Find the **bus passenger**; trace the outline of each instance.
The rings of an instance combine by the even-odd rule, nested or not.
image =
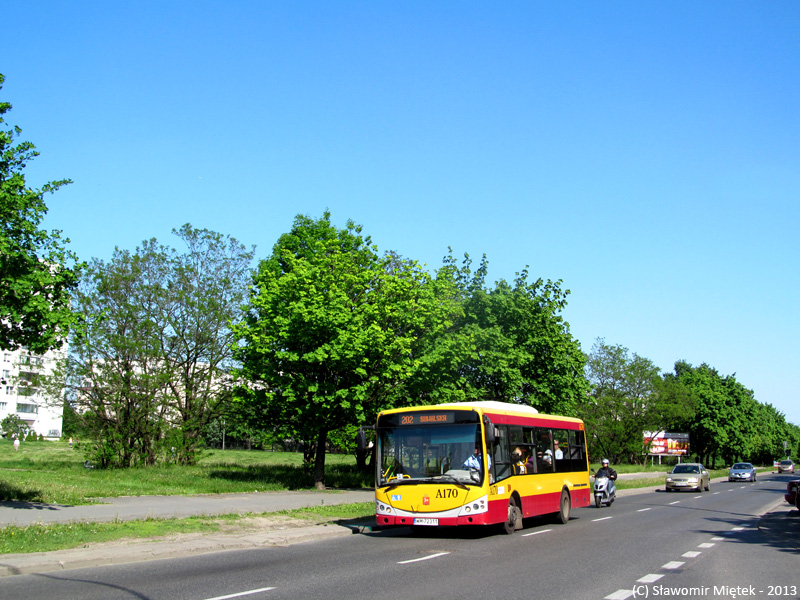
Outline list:
[[[555,454],[555,458],[556,460],[560,460],[564,458],[563,451],[560,449],[558,440],[554,440]]]
[[[513,449],[512,456],[512,462],[514,469],[515,474],[526,474],[526,453],[524,449],[519,446]]]

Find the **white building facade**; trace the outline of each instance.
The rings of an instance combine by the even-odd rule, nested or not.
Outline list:
[[[13,351],[6,350],[0,351],[0,421],[14,414],[27,423],[32,432],[48,439],[57,439],[61,437],[63,408],[60,402],[56,407],[49,403],[36,384],[40,376],[52,374],[56,360],[64,356],[66,348],[48,352],[43,355],[34,354],[25,349]]]

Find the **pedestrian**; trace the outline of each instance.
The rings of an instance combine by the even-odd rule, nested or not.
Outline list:
[[[18,451],[18,450],[20,446],[20,441],[18,436],[16,436],[15,435],[13,444],[15,452]]]
[[[69,439],[69,448],[71,449],[73,446],[73,439],[71,436]]]

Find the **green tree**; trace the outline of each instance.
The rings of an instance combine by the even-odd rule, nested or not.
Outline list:
[[[75,296],[77,308],[83,316],[82,323],[71,338],[66,381],[69,400],[77,409],[91,438],[85,446],[88,457],[101,468],[156,464],[161,450],[160,442],[166,431],[169,411],[166,401],[170,369],[160,354],[158,317],[158,308],[160,272],[165,268],[163,257],[141,250],[134,253],[117,249],[108,263],[96,259],[91,262]]]
[[[188,247],[184,254],[150,239],[132,252],[117,249],[109,263],[94,259],[76,294],[76,304],[84,319],[72,339],[68,375],[73,402],[93,435],[92,458],[102,466],[152,465],[175,450],[175,460],[185,464],[194,463],[207,425],[225,412],[232,398],[233,381],[230,375],[234,341],[229,325],[246,297],[249,265],[253,255],[234,239],[186,225],[175,233]]]
[[[412,261],[403,260],[392,254],[379,255],[369,237],[361,236],[362,229],[350,221],[343,230],[332,225],[328,211],[318,220],[298,215],[291,230],[276,242],[271,256],[261,262],[256,273],[246,317],[235,329],[244,342],[237,354],[242,364],[239,377],[250,384],[241,390],[243,401],[251,404],[258,419],[283,429],[288,435],[307,442],[305,456],[308,466],[313,464],[315,485],[323,490],[325,454],[329,433],[345,426],[372,422],[379,410],[410,399],[400,393],[419,364],[417,357],[422,341],[447,327],[452,307],[438,291],[437,282]]]
[[[40,189],[31,188],[27,185],[23,171],[27,163],[39,154],[31,142],[14,143],[22,131],[17,127],[6,130],[0,130],[0,349],[15,349],[24,345],[37,354],[61,346],[75,317],[70,308],[70,295],[77,285],[79,269],[75,255],[65,247],[69,240],[61,239],[61,232],[54,230],[49,232],[40,228],[41,222],[47,212],[43,194],[53,192],[70,181],[66,180],[49,182]],[[12,108],[8,102],[0,102],[0,124],[6,123],[2,116]],[[0,91],[5,78],[0,73]]]
[[[454,325],[433,340],[423,358],[430,367],[424,374],[427,381],[437,381],[434,393],[442,400],[496,400],[530,405],[542,411],[570,415],[575,414],[577,402],[586,394],[588,387],[583,371],[585,359],[578,342],[571,337],[568,325],[561,316],[569,291],[562,290],[560,281],[529,281],[527,268],[518,274],[512,284],[500,279],[492,289],[486,286],[488,263],[484,255],[477,270],[473,271],[468,254],[460,267],[450,253],[437,275],[438,280],[450,280],[451,286],[441,288],[448,294],[455,292],[459,308]]]
[[[19,439],[24,439],[30,430],[28,424],[17,415],[15,414],[11,414],[4,418],[0,423],[0,430],[10,438],[15,437]]]
[[[202,432],[215,419],[225,414],[231,404],[233,385],[231,375],[235,338],[229,324],[240,318],[241,308],[246,300],[254,249],[249,250],[235,239],[204,229],[196,229],[187,224],[174,233],[185,243],[187,250],[183,255],[173,250],[161,249],[167,261],[158,284],[160,292],[157,309],[159,355],[171,371],[167,384],[167,399],[178,435],[175,435],[177,460],[184,464],[193,464],[202,441]]]
[[[728,445],[730,440],[730,431],[725,423],[735,419],[728,401],[725,379],[715,369],[704,363],[697,368],[683,361],[678,361],[675,365],[675,375],[692,396],[696,409],[691,422],[687,424],[690,435],[691,452],[703,462],[714,467],[722,449]]]
[[[636,463],[643,455],[643,431],[662,430],[666,420],[666,406],[659,394],[662,388],[658,369],[650,360],[633,353],[621,345],[609,345],[602,339],[597,339],[587,360],[587,377],[592,387],[591,394],[581,402],[581,414],[586,422],[591,454],[597,456],[601,454],[614,461],[624,459]]]

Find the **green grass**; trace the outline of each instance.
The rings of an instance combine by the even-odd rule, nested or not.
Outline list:
[[[91,503],[93,498],[139,495],[182,495],[313,489],[313,475],[304,472],[300,453],[229,450],[212,450],[204,452],[196,466],[160,465],[155,467],[107,470],[83,468],[84,459],[79,447],[69,449],[67,442],[24,442],[16,453],[10,441],[0,439],[0,500],[10,500],[78,505]],[[326,457],[326,486],[334,488],[353,488],[372,487],[372,476],[359,473],[352,455],[331,454]]]
[[[253,518],[276,515],[318,524],[339,522],[374,518],[374,502],[324,506],[259,514],[235,514],[213,517],[194,517],[179,519],[158,519],[154,518],[136,521],[119,521],[104,523],[79,522],[62,524],[33,524],[25,527],[11,526],[0,528],[0,554],[33,553],[84,547],[91,544],[129,539],[156,539],[175,534],[200,533],[218,533],[224,530],[247,531]]]

